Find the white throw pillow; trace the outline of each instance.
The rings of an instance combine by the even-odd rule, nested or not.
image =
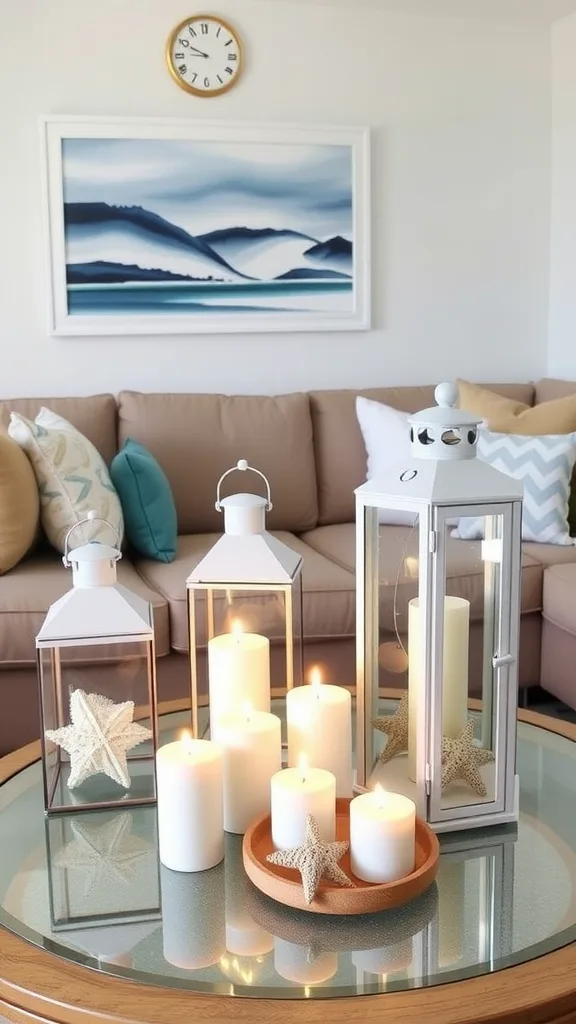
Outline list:
[[[123,521],[121,505],[104,460],[92,443],[65,419],[43,406],[33,422],[18,413],[12,413],[8,433],[28,455],[36,476],[40,497],[42,526],[51,544],[63,553],[66,534],[71,527],[85,517],[91,508],[118,530],[121,542],[123,535]],[[110,531],[103,525],[96,524],[74,532],[73,547],[100,537],[111,543]]]
[[[412,460],[408,414],[379,402],[360,396],[356,397],[356,413],[365,444],[367,455],[367,480],[379,479],[400,463],[411,464]],[[413,525],[415,517],[413,513],[382,509],[379,518],[381,524],[392,525]]]
[[[522,530],[522,540],[557,545],[575,545],[576,539],[569,536],[568,510],[572,475],[576,458],[576,434],[531,436],[496,433],[481,428],[478,443],[478,456],[496,469],[524,483],[524,495]],[[467,540],[480,539],[483,535],[484,520],[472,517],[460,518],[454,537]]]

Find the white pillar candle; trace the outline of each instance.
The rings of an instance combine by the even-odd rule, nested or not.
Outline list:
[[[208,642],[208,666],[211,736],[217,742],[219,719],[224,715],[240,712],[245,703],[249,702],[254,709],[266,712],[270,711],[270,647],[268,638],[256,634],[242,632],[240,624],[235,622],[232,632],[216,636]]]
[[[307,816],[313,815],[324,841],[331,842],[335,840],[335,814],[336,780],[333,774],[323,769],[309,768],[304,756],[297,767],[284,769],[273,776],[271,782],[271,800],[272,840],[275,848],[281,850],[288,849],[302,845],[305,841]]]
[[[282,768],[281,723],[277,716],[264,712],[254,710],[247,704],[242,713],[221,716],[218,726],[218,741],[223,751],[224,781],[224,828],[226,832],[244,834],[255,819],[270,812],[271,796],[271,777]]]
[[[338,972],[338,953],[323,952],[311,958],[308,946],[299,946],[293,943],[276,937],[274,943],[274,966],[277,973],[286,980],[298,985],[311,986],[323,984],[331,979]]]
[[[219,866],[211,870],[194,874],[184,874],[170,871],[166,867],[161,867],[162,925],[163,954],[166,961],[179,969],[188,970],[199,970],[216,964],[225,953],[224,878],[224,866]]]
[[[182,740],[162,746],[157,752],[158,826],[160,861],[173,871],[194,872],[209,869],[220,862],[224,855],[223,809],[223,765],[222,752],[216,744],[202,740],[195,740],[185,735]]]
[[[311,685],[297,686],[286,694],[286,710],[289,766],[297,766],[299,755],[304,754],[311,766],[325,769],[333,773],[336,779],[336,797],[352,796],[352,743],[351,694],[343,687],[321,683],[319,670],[314,670]]]
[[[445,736],[456,738],[466,725],[468,708],[469,637],[470,602],[462,598],[447,596],[444,603],[444,631],[442,697],[442,731]],[[409,601],[408,645],[409,729],[409,777],[415,782],[416,774],[417,726],[417,711],[422,690],[422,628],[419,599]]]
[[[403,795],[385,792],[379,785],[375,791],[361,795],[352,800],[350,807],[350,851],[352,872],[360,879],[372,883],[383,883],[395,881],[409,874],[414,870],[415,858],[415,804]]]

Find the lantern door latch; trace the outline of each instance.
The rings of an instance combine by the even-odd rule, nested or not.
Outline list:
[[[430,763],[426,763],[425,768],[425,783],[426,795],[429,796],[431,795],[432,787],[432,767]]]
[[[437,531],[430,531],[429,538],[429,552],[432,554],[436,553],[438,544],[438,535]]]
[[[510,665],[514,663],[515,659],[511,654],[505,654],[503,655],[495,655],[492,660],[492,665],[495,670]]]

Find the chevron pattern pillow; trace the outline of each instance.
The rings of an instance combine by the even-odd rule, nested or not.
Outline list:
[[[524,483],[524,498],[522,532],[523,540],[556,545],[574,545],[576,540],[569,535],[568,512],[572,473],[576,459],[576,433],[555,435],[529,436],[497,433],[479,429],[478,456],[496,469]],[[469,540],[482,538],[483,520],[469,517],[461,518],[453,537]]]
[[[32,465],[39,489],[41,522],[48,539],[57,550],[63,551],[66,534],[71,527],[86,517],[88,511],[93,509],[117,529],[121,542],[124,528],[121,505],[104,460],[92,443],[70,423],[43,406],[33,422],[19,414],[12,413],[8,433],[26,453]],[[110,531],[100,524],[75,531],[74,546],[96,539],[105,531],[105,540],[111,542]]]

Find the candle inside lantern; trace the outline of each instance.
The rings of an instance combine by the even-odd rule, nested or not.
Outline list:
[[[336,793],[338,797],[350,796],[352,792],[352,749],[351,694],[343,687],[322,683],[320,669],[312,669],[310,685],[295,687],[286,694],[286,709],[289,765],[295,766],[301,753],[305,754],[310,765],[331,771],[336,779]]]
[[[219,719],[224,715],[240,712],[243,706],[248,701],[255,710],[270,712],[270,647],[268,638],[255,633],[243,632],[241,622],[234,621],[231,632],[217,636],[208,641],[208,665],[211,735],[218,742]]]
[[[218,720],[218,741],[223,750],[224,788],[224,831],[240,834],[245,832],[253,820],[270,812],[271,794],[271,778],[282,767],[281,744],[281,721],[276,715],[254,710],[249,702],[245,702],[241,714],[225,715]]]
[[[443,655],[442,700],[441,706],[443,735],[452,738],[457,738],[466,724],[468,708],[469,635],[470,602],[462,598],[446,596],[444,600],[444,632]],[[417,715],[421,698],[423,681],[422,674],[422,628],[419,598],[409,601],[408,642],[409,734],[409,772],[412,782],[416,780]]]
[[[302,754],[298,760],[298,766],[277,772],[271,779],[271,801],[272,839],[275,849],[283,850],[302,845],[305,841],[307,816],[312,814],[318,826],[323,839],[327,842],[335,841],[335,815],[336,779],[332,773],[324,769],[309,767],[306,756]]]
[[[373,792],[363,794],[352,800],[350,807],[350,851],[352,872],[360,879],[372,883],[392,882],[406,876],[414,870],[415,858],[415,823],[416,811],[414,803],[404,796],[388,792],[378,785]]]
[[[181,740],[161,747],[157,753],[157,785],[159,852],[161,863],[174,871],[193,872],[209,869],[220,862],[224,855],[223,810],[222,786],[223,782],[223,761],[221,749],[212,742],[194,739],[185,733]]]

